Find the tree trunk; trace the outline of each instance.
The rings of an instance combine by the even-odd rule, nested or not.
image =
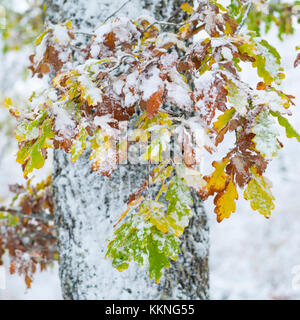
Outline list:
[[[208,221],[200,199],[197,195],[193,193],[194,203],[194,215],[182,238],[181,253],[177,261],[171,263],[171,267],[166,271],[159,284],[149,280],[147,272],[139,269],[134,263],[126,270],[121,273],[112,268],[110,260],[104,258],[107,248],[107,243],[106,239],[111,237],[113,230],[113,224],[119,217],[125,207],[129,194],[138,187],[146,179],[147,171],[144,165],[122,165],[113,174],[111,178],[100,176],[92,172],[90,163],[88,159],[89,151],[86,151],[76,163],[72,164],[69,156],[62,151],[54,151],[53,185],[56,221],[59,234],[59,245],[60,265],[59,270],[63,295],[64,299],[208,299],[209,292],[208,265],[209,238],[208,233]],[[75,0],[71,1],[57,0],[46,0],[48,18],[53,22],[72,20],[74,26],[78,29],[89,31],[102,22],[124,3],[117,0]],[[187,1],[177,0],[130,0],[118,14],[134,17],[144,14],[147,10],[159,20],[166,19],[176,12],[182,3]],[[181,18],[178,13],[173,21]]]

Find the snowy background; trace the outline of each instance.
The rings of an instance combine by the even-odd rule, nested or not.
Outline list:
[[[210,281],[212,299],[300,299],[300,290],[292,286],[294,276],[293,269],[300,265],[300,144],[294,139],[281,139],[285,146],[269,167],[266,176],[272,181],[276,207],[269,221],[251,209],[248,202],[240,198],[238,202],[237,212],[229,219],[225,219],[221,224],[217,223],[213,208],[212,199],[205,204],[211,220]],[[0,299],[61,299],[57,266],[46,272],[37,274],[30,290],[26,290],[23,278],[16,275],[9,275],[6,258],[5,270],[6,276],[6,290],[0,289]],[[290,121],[299,132],[300,126],[300,67],[294,70],[293,65],[296,55],[295,46],[300,44],[300,27],[293,36],[286,37],[284,42],[279,41],[276,35],[276,30],[272,29],[265,37],[268,41],[278,49],[281,54],[287,77],[283,83],[282,90],[297,97],[296,106],[293,111],[294,115]],[[24,80],[15,76],[22,73],[22,69],[26,65],[28,52],[25,50],[0,60],[0,67],[5,65],[7,71],[9,65],[13,73],[3,72],[4,68],[0,68],[0,90],[8,95],[20,96],[29,95],[32,90],[40,85],[40,82]],[[7,145],[7,137],[0,131],[0,203],[9,197],[8,183],[22,182],[22,174],[20,166],[15,163],[14,155],[16,151],[15,143]],[[248,82],[257,83],[257,77],[249,70],[244,75]],[[0,108],[0,121],[7,118],[6,110]],[[8,83],[14,83],[12,87],[6,87]]]

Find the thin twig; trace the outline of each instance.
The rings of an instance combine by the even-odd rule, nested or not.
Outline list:
[[[144,199],[144,197],[140,196],[140,197],[136,199],[131,202],[130,203],[125,211],[117,221],[114,225],[113,227],[116,227],[125,217],[128,213],[129,212],[134,209],[138,207],[138,206]]]
[[[138,60],[133,56],[129,54],[125,54],[127,55],[123,55],[120,60],[118,64],[115,66],[109,69],[104,71],[104,72],[108,72],[108,73],[113,71],[118,68],[119,68],[126,59],[131,58],[135,60],[136,61]]]
[[[91,37],[96,36],[96,34],[86,32],[80,31],[76,31],[72,33],[76,34],[80,34],[85,35]]]
[[[191,22],[192,21],[188,21],[181,23],[177,23],[162,21],[155,21],[147,27],[144,32],[146,32],[153,26],[157,24],[160,25],[172,26],[179,27],[183,26]]]
[[[116,14],[124,7],[132,0],[128,0],[124,2],[120,8],[119,8],[108,17],[107,17],[103,23],[105,23],[112,17]]]
[[[241,30],[247,19],[252,5],[252,1],[250,0],[248,4],[247,8],[241,22],[237,28],[237,29],[235,33],[235,35],[238,35]]]

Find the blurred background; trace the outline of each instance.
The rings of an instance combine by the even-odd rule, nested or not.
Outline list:
[[[216,222],[212,200],[208,200],[205,205],[210,218],[211,230],[210,271],[211,299],[300,299],[300,285],[296,285],[297,268],[300,269],[300,145],[295,139],[282,139],[284,147],[266,172],[266,176],[272,181],[276,207],[271,218],[267,219],[250,209],[249,203],[242,199],[238,201],[237,212],[220,224]],[[42,86],[42,80],[31,79],[27,70],[29,62],[28,57],[33,49],[33,41],[41,31],[43,18],[42,0],[0,0],[0,145],[0,205],[9,204],[13,196],[8,187],[9,184],[24,183],[21,167],[15,160],[17,146],[13,136],[14,121],[4,106],[4,99],[8,96],[12,98],[13,102],[22,105],[33,91]],[[5,273],[6,289],[0,289],[0,299],[61,299],[57,264],[43,273],[36,273],[31,289],[27,289],[23,277],[9,274],[8,257],[4,258],[4,266],[0,272]],[[281,55],[286,77],[282,85],[282,90],[287,93],[296,96],[296,107],[292,110],[294,115],[289,121],[300,132],[300,67],[294,69],[293,65],[296,55],[295,47],[300,45],[300,24],[297,24],[293,34],[283,36],[283,42],[278,37],[278,28],[273,25],[267,34],[262,34],[270,44],[276,47]],[[257,76],[245,66],[243,74],[246,80],[256,86]],[[46,176],[51,170],[51,160],[44,170],[35,173],[36,177]]]

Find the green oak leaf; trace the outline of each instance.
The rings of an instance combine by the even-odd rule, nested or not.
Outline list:
[[[111,258],[113,267],[120,271],[122,271],[128,268],[131,261],[135,261],[141,267],[148,265],[149,277],[157,282],[159,282],[162,275],[162,269],[170,267],[170,260],[168,259],[176,260],[180,251],[179,247],[180,241],[174,234],[166,234],[162,232],[149,221],[145,221],[143,216],[138,213],[134,213],[127,222],[123,223],[122,226],[115,231],[114,239],[109,242],[106,257]]]
[[[166,195],[166,200],[169,202],[166,214],[166,218],[170,227],[172,228],[176,236],[181,236],[184,230],[188,225],[189,219],[192,215],[192,211],[190,207],[194,204],[191,196],[189,187],[185,184],[183,180],[176,175],[172,179],[169,184],[168,192],[167,190]]]

